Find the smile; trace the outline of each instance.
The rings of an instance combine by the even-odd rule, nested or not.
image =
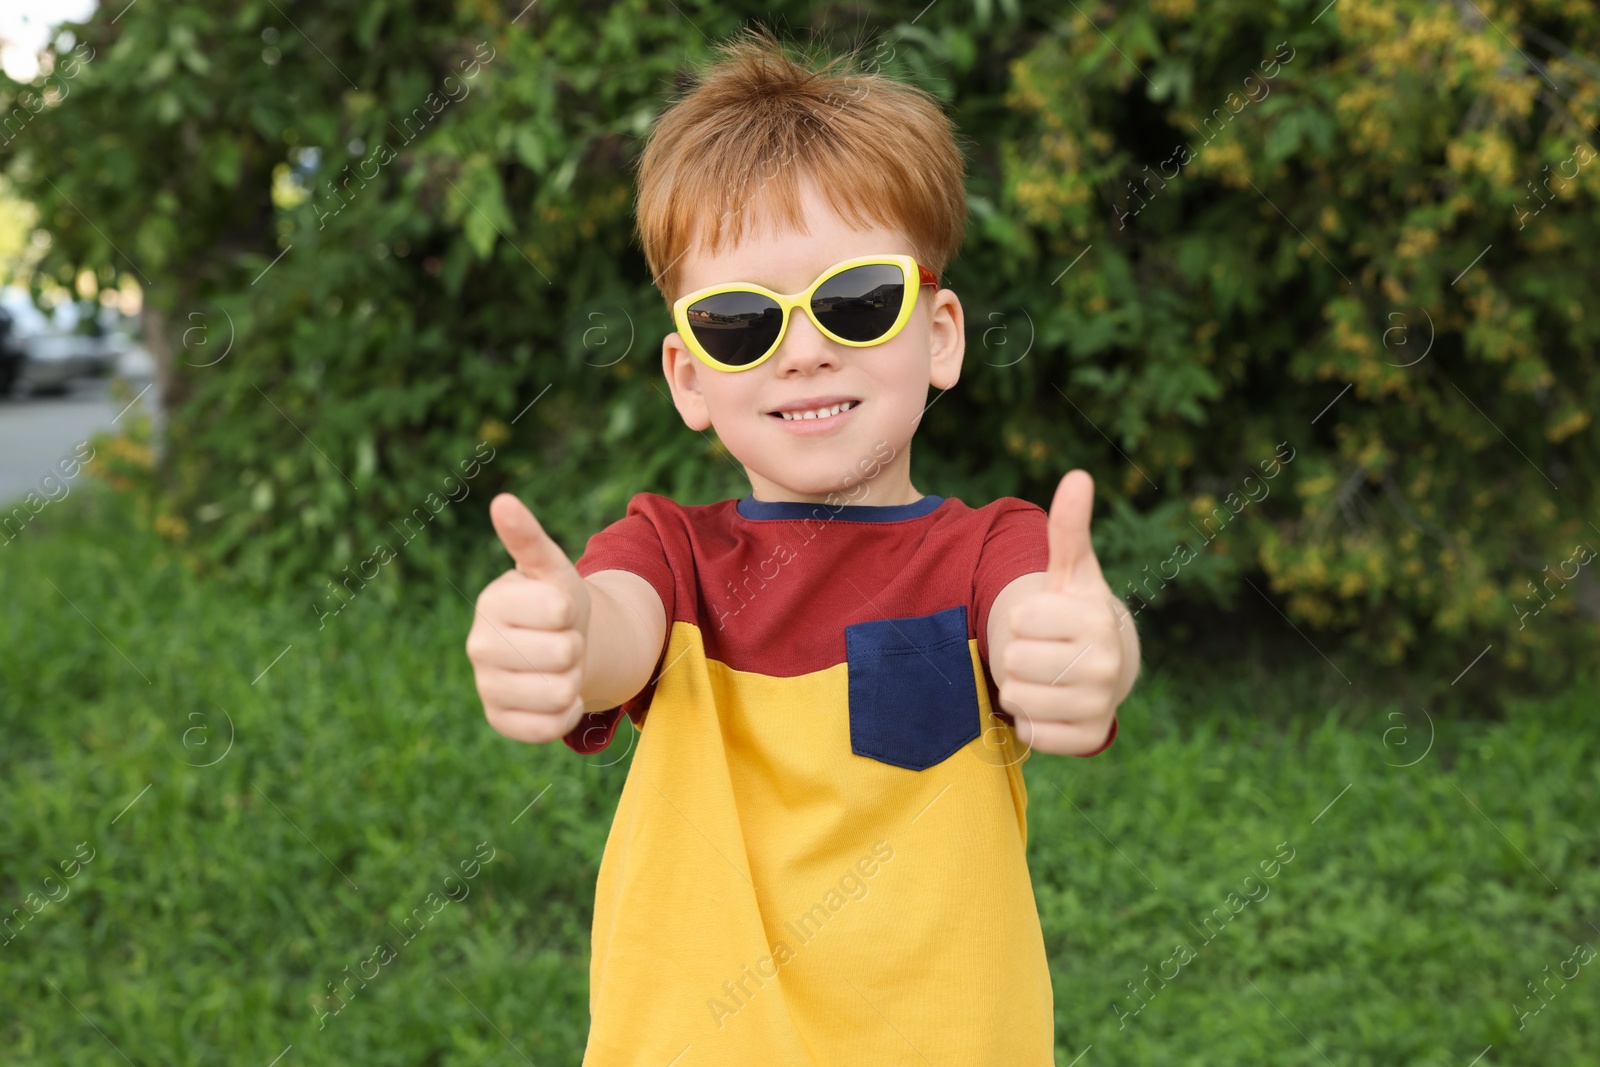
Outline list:
[[[854,408],[858,402],[854,401],[848,401],[830,406],[809,411],[793,412],[788,411],[771,413],[787,421],[827,419]]]
[[[857,400],[847,400],[823,407],[793,411],[768,412],[768,417],[780,421],[785,432],[797,436],[808,436],[830,434],[840,431],[853,420],[853,414],[860,406],[861,402]]]

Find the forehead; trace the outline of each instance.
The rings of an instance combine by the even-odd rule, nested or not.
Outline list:
[[[680,262],[680,296],[708,286],[733,282],[750,282],[784,294],[803,291],[828,267],[843,260],[860,256],[888,254],[915,254],[909,240],[900,232],[875,223],[859,229],[830,205],[811,181],[803,179],[798,188],[802,222],[797,228],[761,201],[749,202],[739,243],[735,245],[725,240],[713,255],[703,242],[704,230]],[[713,228],[708,220],[705,231]]]

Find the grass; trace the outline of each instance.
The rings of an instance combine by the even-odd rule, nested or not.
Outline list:
[[[4,1060],[18,1064],[342,1064],[577,1064],[586,1034],[589,921],[598,862],[628,761],[509,741],[485,725],[462,647],[472,609],[463,597],[404,591],[394,609],[362,596],[319,630],[309,600],[248,601],[199,587],[132,518],[125,502],[95,487],[54,505],[0,552],[0,908],[39,912],[0,935]],[[1590,1063],[1600,1040],[1600,958],[1573,974],[1575,945],[1600,946],[1600,730],[1593,677],[1557,699],[1506,701],[1498,719],[1445,719],[1342,684],[1322,661],[1217,663],[1201,678],[1147,643],[1147,663],[1112,750],[1088,761],[1036,755],[1028,762],[1030,861],[1054,977],[1059,1063],[1104,1064],[1453,1065],[1558,1064]]]

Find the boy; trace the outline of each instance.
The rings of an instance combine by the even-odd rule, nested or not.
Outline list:
[[[1079,471],[1062,479],[1050,512],[1010,497],[977,509],[912,488],[908,447],[932,386],[954,387],[964,351],[962,305],[936,278],[958,249],[966,219],[961,158],[948,123],[932,97],[880,75],[814,72],[790,60],[768,35],[727,44],[724,58],[659,119],[640,163],[638,218],[646,255],[679,329],[663,340],[663,366],[677,411],[693,431],[711,428],[750,476],[750,495],[694,508],[641,492],[574,565],[514,495],[495,497],[490,517],[517,566],[484,589],[467,646],[489,723],[511,738],[599,752],[626,711],[640,736],[598,872],[586,1066],[939,1064],[1051,1067],[1054,1027],[1049,973],[1026,861],[1026,788],[1019,764],[1030,747],[1089,757],[1107,748],[1138,666],[1138,638],[1103,578],[1089,541],[1092,481]]]

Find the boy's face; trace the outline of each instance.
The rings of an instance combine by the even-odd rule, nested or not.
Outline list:
[[[909,443],[929,402],[929,385],[945,391],[957,382],[964,352],[964,320],[960,302],[951,290],[923,286],[910,322],[885,344],[858,348],[832,342],[796,307],[778,351],[757,367],[740,372],[721,372],[698,361],[675,331],[663,341],[663,367],[677,408],[690,429],[713,427],[723,444],[744,467],[757,500],[888,505],[911,503],[923,496],[911,486]],[[906,237],[885,228],[853,230],[829,207],[809,180],[802,178],[801,203],[809,233],[747,228],[741,245],[708,256],[696,248],[681,257],[678,296],[715,284],[749,281],[780,293],[802,292],[829,266],[860,255],[918,254]],[[855,407],[825,420],[789,421],[772,412],[779,407],[816,398],[851,398]]]

